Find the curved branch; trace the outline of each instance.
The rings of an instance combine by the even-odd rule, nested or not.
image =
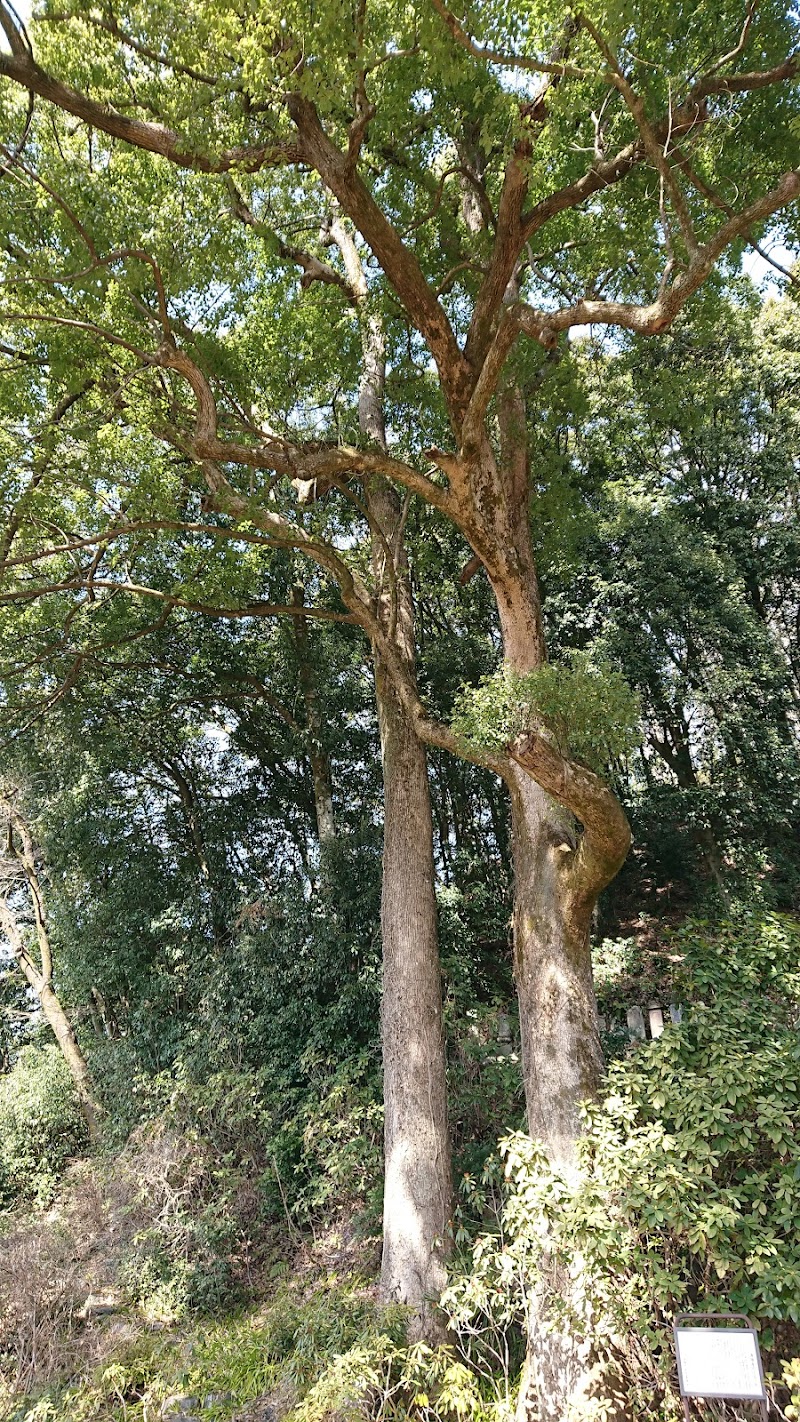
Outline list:
[[[478,44],[468,33],[452,13],[441,0],[431,0],[432,5],[443,21],[454,40],[475,58],[503,67],[511,67],[564,78],[596,78],[597,76],[590,70],[557,60],[546,61],[499,51]]]
[[[697,249],[686,269],[677,275],[671,284],[664,284],[657,298],[647,305],[603,300],[582,300],[569,307],[548,313],[520,303],[512,309],[520,329],[544,345],[552,345],[556,334],[582,324],[615,325],[642,335],[657,334],[667,329],[687,301],[708,277],[721,253],[739,237],[746,237],[752,226],[781,210],[800,197],[800,169],[784,174],[776,187],[723,224],[711,240]]]
[[[325,445],[286,441],[277,436],[253,445],[244,445],[219,438],[216,402],[208,379],[188,354],[170,341],[163,343],[151,362],[182,375],[190,385],[197,400],[195,430],[187,448],[194,458],[272,470],[302,484],[317,486],[313,493],[325,492],[327,479],[335,480],[341,476],[381,474],[403,486],[443,512],[451,513],[451,498],[449,492],[406,463],[380,451],[365,451],[344,445]]]
[[[573,813],[584,827],[576,850],[565,866],[575,898],[586,902],[593,901],[602,889],[611,881],[623,864],[632,841],[630,826],[620,803],[609,786],[590,769],[563,756],[549,738],[540,732],[532,732],[510,747],[510,756],[550,795]]]

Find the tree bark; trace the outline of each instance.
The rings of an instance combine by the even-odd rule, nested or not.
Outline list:
[[[97,1140],[101,1113],[95,1098],[93,1085],[87,1064],[77,1040],[75,1033],[59,998],[50,984],[44,982],[40,988],[33,987],[41,1001],[43,1015],[54,1034],[71,1074],[91,1139]]]
[[[625,815],[609,787],[588,768],[566,758],[543,727],[536,727],[509,748],[511,763],[505,774],[511,797],[514,880],[514,971],[519,1003],[523,1071],[529,1132],[542,1142],[553,1165],[575,1185],[579,1178],[577,1159],[581,1103],[597,1094],[603,1067],[591,964],[590,927],[598,895],[625,861],[631,836]],[[506,488],[514,493],[504,498],[493,478],[493,460],[487,456],[489,498],[482,505],[492,512],[494,560],[484,559],[496,599],[506,664],[518,675],[531,674],[547,657],[528,513],[524,407],[518,391],[511,390],[498,405]],[[596,1387],[585,1274],[579,1259],[566,1273],[544,1239],[540,1272],[528,1301],[528,1351],[517,1409],[517,1421],[558,1422],[578,1414]],[[574,1321],[570,1327],[553,1321],[552,1296],[566,1298]]]
[[[385,1301],[399,1301],[411,1307],[410,1338],[436,1341],[444,1331],[437,1305],[446,1282],[445,1260],[449,1250],[452,1203],[452,1178],[433,847],[433,827],[426,752],[411,716],[378,652],[373,657],[384,783],[384,835],[381,914],[383,981],[381,1012],[385,1115],[384,1136],[385,1164],[381,1293]],[[373,592],[376,615],[402,666],[408,683],[416,687],[415,619],[404,533],[404,510],[397,492],[382,475],[374,475],[365,485],[366,511],[370,524]],[[331,239],[339,245],[361,326],[362,370],[359,386],[359,422],[362,436],[384,452],[387,446],[384,418],[385,335],[380,311],[372,306],[361,259],[349,232],[339,218],[331,224]]]
[[[307,749],[311,771],[314,803],[320,848],[322,851],[334,841],[336,834],[330,761],[322,739],[322,719],[318,692],[311,659],[307,621],[302,615],[293,618],[293,627],[299,679],[304,702],[307,739]],[[292,603],[297,606],[303,606],[304,590],[300,583],[292,588]]]
[[[432,1340],[442,1331],[435,1310],[446,1281],[445,1261],[448,1251],[452,1201],[452,1187],[436,908],[433,884],[433,844],[425,752],[381,665],[375,666],[383,762],[385,816],[381,915],[383,954],[382,1032],[385,1116],[385,1173],[381,1291],[384,1299],[407,1303],[414,1311],[410,1334]]]

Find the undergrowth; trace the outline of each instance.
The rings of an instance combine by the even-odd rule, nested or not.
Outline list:
[[[512,1417],[525,1346],[526,1310],[549,1253],[567,1274],[579,1259],[588,1287],[599,1368],[626,1415],[653,1422],[680,1417],[670,1331],[676,1311],[744,1311],[758,1322],[772,1393],[791,1422],[800,1420],[800,1147],[796,1127],[800,1105],[800,929],[789,917],[751,913],[718,924],[698,919],[644,944],[631,939],[604,943],[598,953],[600,994],[609,1005],[637,985],[682,1002],[684,1018],[652,1042],[619,1045],[600,1099],[586,1109],[579,1184],[562,1178],[531,1139],[514,1131],[492,1150],[492,1129],[513,1123],[519,1104],[518,1064],[497,1050],[497,1007],[453,1003],[449,1009],[453,1096],[460,1164],[446,1347],[406,1344],[404,1310],[378,1307],[368,1231],[375,1228],[380,1116],[370,1058],[310,1064],[318,1089],[277,1117],[268,1090],[251,1074],[220,1074],[199,1085],[181,1078],[152,1085],[156,1119],[138,1128],[122,1153],[77,1169],[58,1208],[16,1219],[0,1241],[0,1339],[4,1422],[158,1422],[178,1398],[211,1422],[504,1422]],[[124,1288],[126,1305],[108,1320],[80,1319],[79,1306],[100,1275]],[[484,1119],[487,1081],[494,1120]]]

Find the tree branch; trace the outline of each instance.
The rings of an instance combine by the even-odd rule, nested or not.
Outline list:
[[[475,58],[503,67],[511,67],[554,76],[561,78],[597,78],[591,71],[554,58],[543,60],[502,52],[480,45],[470,36],[457,19],[441,0],[431,0],[433,7],[440,16],[454,40]]]
[[[414,328],[423,336],[434,359],[452,418],[458,419],[466,407],[471,382],[469,367],[459,347],[446,313],[428,283],[414,254],[382,211],[349,160],[327,137],[313,103],[299,95],[289,95],[287,107],[298,131],[305,159],[316,171],[375,255]]]
[[[584,831],[575,853],[566,866],[577,900],[593,902],[599,892],[607,885],[622,866],[631,844],[631,831],[622,807],[610,787],[597,775],[586,767],[563,756],[548,737],[540,732],[532,732],[509,748],[511,759],[519,765],[549,794],[573,813],[583,826]]]
[[[223,150],[216,155],[198,150],[186,144],[177,133],[163,125],[125,116],[108,104],[97,101],[61,82],[42,69],[27,50],[0,54],[0,76],[8,79],[100,131],[146,151],[162,156],[177,166],[213,174],[226,173],[234,169],[255,172],[266,167],[302,163],[305,157],[300,142],[274,139],[259,145],[243,145]],[[0,2],[0,21],[6,29],[6,7]]]
[[[616,325],[642,335],[656,334],[668,328],[686,302],[708,277],[721,253],[738,237],[745,236],[752,226],[772,215],[800,197],[800,169],[785,173],[776,187],[724,223],[710,241],[698,248],[687,268],[660,292],[656,300],[647,305],[601,300],[582,300],[569,307],[548,313],[521,303],[511,309],[522,331],[545,345],[552,344],[554,335],[580,324]]]

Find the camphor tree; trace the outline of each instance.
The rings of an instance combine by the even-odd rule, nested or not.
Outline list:
[[[483,7],[458,18],[441,3],[259,6],[255,11],[221,0],[212,4],[53,8],[31,42],[4,5],[3,103],[24,136],[9,144],[6,181],[32,194],[5,218],[4,342],[13,382],[26,383],[29,427],[51,411],[42,446],[59,448],[61,487],[69,464],[96,498],[72,497],[67,516],[51,517],[52,476],[32,472],[5,536],[7,600],[73,594],[84,620],[100,626],[104,603],[129,589],[140,539],[172,532],[190,548],[261,542],[299,550],[335,585],[348,616],[368,634],[407,734],[486,765],[504,779],[511,795],[515,870],[515,956],[529,1125],[561,1168],[573,1169],[579,1102],[595,1092],[602,1067],[589,957],[588,928],[597,897],[625,859],[631,835],[617,797],[535,710],[546,652],[529,514],[527,398],[550,377],[564,332],[588,322],[649,336],[664,331],[729,251],[732,261],[778,217],[797,221],[797,18],[780,4],[630,5]],[[482,727],[472,742],[428,716],[413,676],[399,542],[407,500],[418,499],[461,532],[468,571],[488,578],[496,600],[507,681],[529,715]],[[560,1419],[586,1386],[587,1351],[566,1331],[543,1332],[544,1305],[531,1307],[531,1349],[519,1412]],[[399,1060],[420,1001],[404,998],[403,975],[387,974],[386,1020],[402,1024],[405,1038],[385,1036],[385,1068],[400,1080],[433,1079],[415,1050]],[[431,1244],[417,1188],[395,1202],[395,1219],[409,1241],[407,1279]],[[179,453],[169,478],[135,481],[132,458],[147,433]],[[101,441],[126,478],[74,454],[82,434],[128,431],[128,454],[105,433]],[[374,589],[343,509],[357,510],[371,536],[383,588]],[[426,938],[428,1050],[439,1035],[431,937]],[[563,676],[567,698],[591,678]],[[186,558],[187,583],[198,586],[197,559]],[[407,944],[423,932],[409,918]],[[409,1105],[404,1085],[393,1110]]]

